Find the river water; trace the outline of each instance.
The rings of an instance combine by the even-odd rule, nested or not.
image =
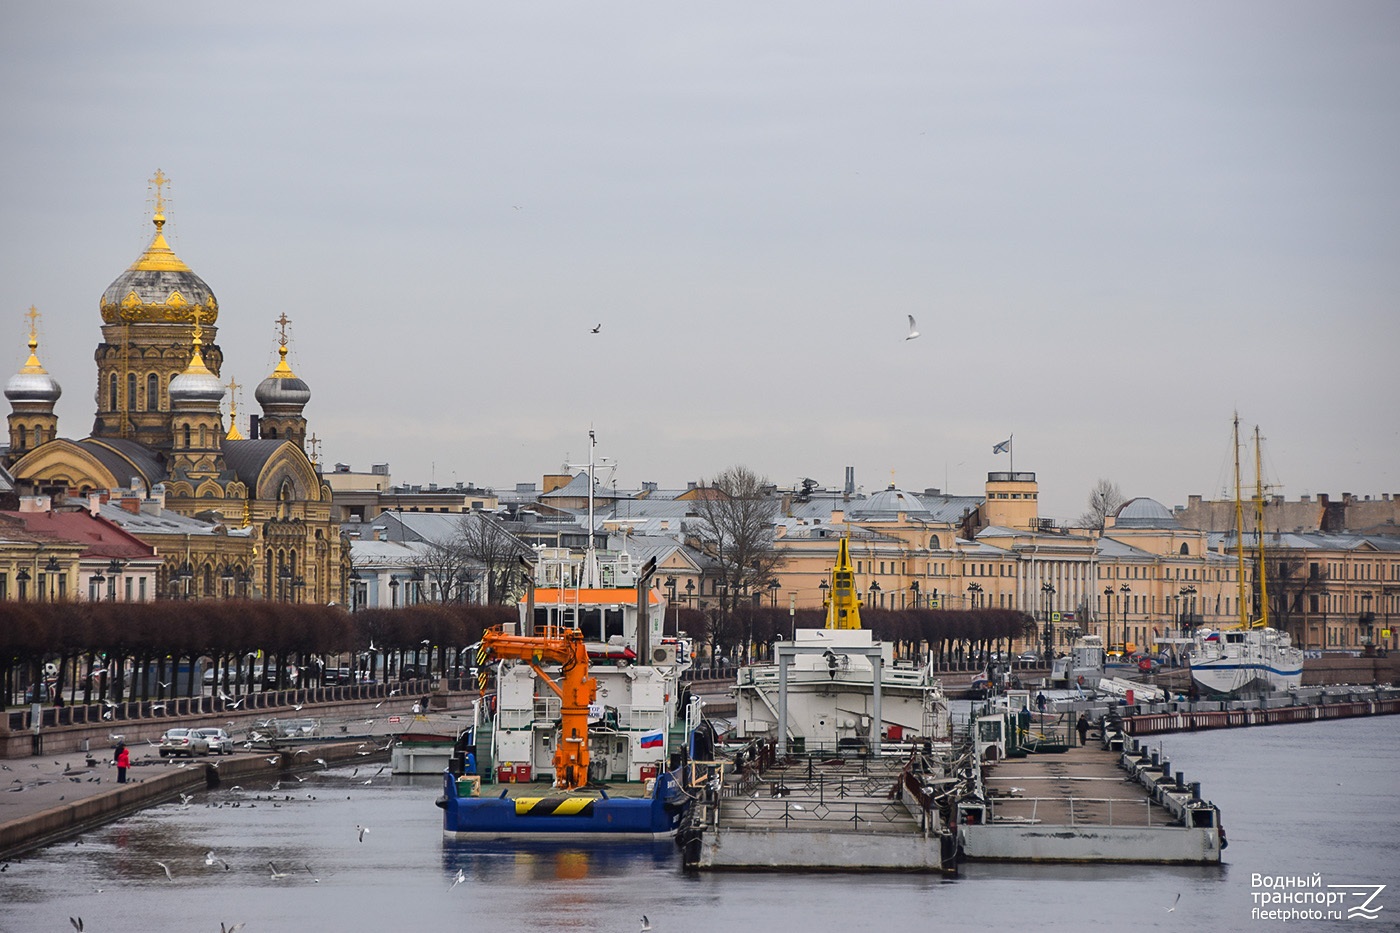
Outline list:
[[[644,914],[658,933],[714,931],[1061,930],[1400,930],[1400,820],[1394,788],[1400,779],[1400,717],[1373,718],[1164,736],[1152,743],[1222,808],[1230,844],[1221,867],[966,865],[958,879],[905,875],[683,874],[672,844],[510,848],[444,842],[441,835],[437,777],[392,778],[377,765],[319,772],[272,792],[267,784],[200,794],[186,807],[169,803],[13,862],[0,877],[0,933],[70,932],[69,917],[79,917],[91,933],[162,930],[218,933],[221,924],[245,923],[244,933],[325,931],[520,930],[638,932]],[[1382,906],[1377,919],[1263,920],[1254,917],[1255,876],[1314,876],[1325,884],[1388,885],[1369,906]],[[211,850],[231,867],[204,864]],[[286,877],[273,879],[269,861]]]

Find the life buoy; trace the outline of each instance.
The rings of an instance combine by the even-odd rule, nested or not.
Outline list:
[[[1082,674],[1077,676],[1077,682],[1078,686],[1082,688],[1084,684],[1084,677]]]

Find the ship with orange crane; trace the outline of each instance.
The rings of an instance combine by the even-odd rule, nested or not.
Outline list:
[[[569,838],[635,836],[667,836],[674,833],[686,809],[686,799],[672,773],[663,771],[643,786],[643,796],[610,796],[605,788],[587,789],[590,760],[590,717],[596,710],[598,682],[591,674],[588,647],[579,629],[550,627],[536,635],[517,635],[498,628],[484,634],[480,650],[482,659],[519,662],[553,693],[559,702],[559,717],[553,743],[553,789],[562,793],[539,795],[521,791],[522,785],[505,786],[497,796],[474,796],[477,781],[449,770],[444,776],[444,796],[438,801],[444,812],[444,835],[450,838],[469,838],[550,835],[564,835]]]
[[[699,720],[699,705],[686,702],[680,676],[691,664],[690,642],[678,633],[665,638],[665,603],[654,583],[656,560],[638,561],[624,549],[599,555],[591,536],[581,560],[564,550],[539,550],[530,571],[518,623],[484,633],[476,658],[482,692],[472,728],[458,742],[461,752],[444,778],[444,832],[450,836],[552,833],[669,834],[685,801],[674,775],[687,752],[687,737]],[[590,454],[588,524],[592,527],[593,462]],[[534,796],[544,780],[552,784],[550,796]]]

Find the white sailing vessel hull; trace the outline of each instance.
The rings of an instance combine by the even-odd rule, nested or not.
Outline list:
[[[1192,678],[1203,692],[1234,695],[1268,693],[1288,690],[1300,686],[1302,680],[1303,652],[1292,646],[1290,636],[1276,629],[1266,627],[1246,630],[1212,633],[1206,632],[1198,635],[1191,661]]]

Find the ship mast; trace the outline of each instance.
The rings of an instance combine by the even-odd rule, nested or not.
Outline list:
[[[599,586],[599,568],[594,540],[595,514],[594,486],[595,482],[595,463],[594,454],[596,446],[596,437],[594,431],[589,429],[588,495],[587,541],[581,586],[585,588],[595,588]]]
[[[1241,492],[1241,471],[1239,449],[1239,417],[1236,411],[1233,424],[1234,460],[1235,509],[1238,605],[1239,623],[1241,628],[1249,628],[1249,602],[1246,584],[1246,569],[1243,540],[1244,531]]]
[[[1264,532],[1264,500],[1262,478],[1262,461],[1260,431],[1256,424],[1254,431],[1256,478],[1254,503],[1255,507],[1256,530],[1258,557],[1258,571],[1260,602],[1260,617],[1252,624],[1257,627],[1268,625],[1269,602],[1267,590],[1266,551]]]

